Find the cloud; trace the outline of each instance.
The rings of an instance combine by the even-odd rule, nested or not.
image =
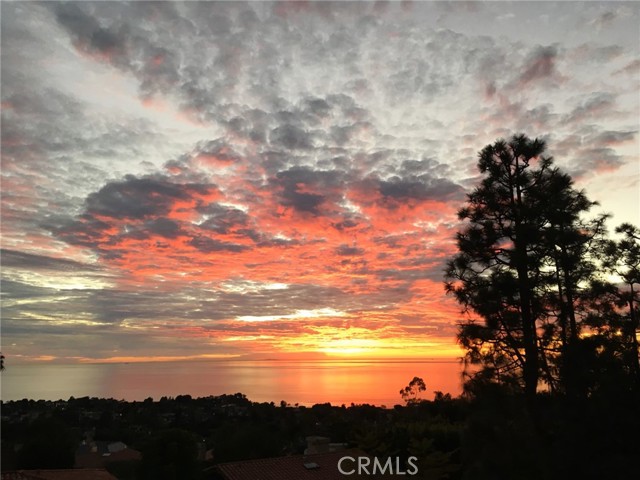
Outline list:
[[[624,164],[623,157],[617,153],[614,149],[608,148],[601,148],[595,147],[593,148],[587,148],[580,152],[581,161],[579,166],[573,173],[573,177],[580,177],[586,173],[590,174],[615,171]]]
[[[574,56],[577,61],[583,63],[606,63],[619,57],[625,53],[625,49],[620,45],[611,45],[603,46],[595,45],[592,43],[584,43],[567,54]]]
[[[589,23],[598,30],[606,27],[611,25],[615,20],[618,16],[615,11],[610,10],[603,13]]]
[[[197,153],[196,152],[197,161],[205,163],[213,164],[213,166],[218,166],[234,164],[242,161],[238,153],[237,153],[228,145],[223,140],[218,139],[202,143],[196,147]]]
[[[278,147],[278,146],[293,150],[297,149],[308,150],[314,146],[309,133],[293,125],[284,125],[273,130],[270,135],[270,143],[275,146]]]
[[[570,123],[584,123],[589,121],[594,122],[600,119],[605,115],[611,115],[615,110],[616,95],[609,92],[596,92],[589,95],[567,115],[565,116],[564,121]]]
[[[280,205],[289,206],[300,212],[304,212],[319,215],[321,206],[330,199],[337,203],[342,198],[342,192],[344,173],[340,171],[320,171],[302,167],[296,167],[276,173],[273,183],[280,191]]]
[[[147,177],[139,178],[129,175],[122,181],[110,183],[101,188],[98,192],[88,195],[86,203],[88,213],[93,215],[121,219],[129,218],[134,219],[140,219],[152,216],[168,214],[176,203],[187,200],[193,200],[195,196],[209,196],[218,189],[213,185],[199,185],[189,184],[185,185],[175,184],[160,178]]]
[[[550,150],[585,188],[628,164],[637,134],[637,106],[626,78],[637,66],[637,42],[626,26],[638,16],[634,8],[546,5],[532,15],[527,5],[500,6],[472,3],[417,3],[410,6],[357,3],[139,3],[3,3],[2,150],[3,279],[9,303],[3,305],[3,335],[19,344],[14,351],[101,357],[168,352],[178,355],[314,350],[352,335],[379,341],[382,351],[402,352],[426,337],[453,344],[455,305],[444,298],[440,281],[443,263],[455,250],[456,212],[478,180],[475,152],[496,139],[521,131],[550,139]],[[604,26],[599,37],[584,23],[596,19]],[[55,344],[33,334],[38,331],[64,339]],[[499,32],[486,27],[503,14]],[[238,318],[270,318],[260,323]],[[531,23],[546,15],[547,22]]]
[[[96,55],[102,58],[108,58],[110,62],[123,68],[128,66],[127,49],[122,34],[111,29],[102,27],[96,19],[84,12],[80,5],[73,3],[56,3],[51,6],[54,10],[56,18],[60,25],[72,34],[77,48],[87,53]]]
[[[422,178],[416,177],[405,179],[395,177],[388,181],[384,181],[380,182],[379,191],[383,198],[385,203],[389,200],[396,201],[419,200],[436,200],[445,201],[452,197],[459,196],[462,192],[460,186],[447,179]]]
[[[144,229],[153,235],[156,235],[170,239],[173,239],[181,235],[184,235],[184,232],[181,228],[179,223],[173,220],[165,218],[157,218],[145,223]]]
[[[603,131],[594,127],[583,129],[579,135],[569,136],[556,143],[554,150],[560,155],[574,159],[566,164],[567,171],[574,177],[579,179],[585,176],[589,176],[616,171],[630,160],[617,151],[616,147],[633,143],[637,136],[637,131]]]
[[[103,270],[101,266],[88,264],[68,259],[52,257],[50,256],[16,251],[8,249],[2,249],[0,252],[2,263],[5,268],[15,268],[31,270],[53,270],[63,272],[76,272],[80,271],[89,272],[95,272]]]
[[[214,231],[222,234],[226,234],[240,227],[244,228],[249,225],[249,216],[243,211],[237,208],[224,206],[217,203],[212,203],[205,206],[197,207],[198,212],[204,215],[206,219],[199,226],[204,229]]]
[[[198,251],[205,253],[221,252],[225,251],[232,252],[241,252],[249,248],[248,246],[244,245],[222,242],[205,236],[197,236],[190,241],[190,244],[194,246]]]
[[[350,246],[345,244],[341,244],[336,250],[337,255],[346,256],[359,256],[363,254],[365,249],[359,248],[356,246]]]
[[[613,73],[618,75],[621,74],[637,74],[640,70],[640,59],[636,59],[631,61],[626,65],[615,72]]]
[[[546,80],[560,80],[560,76],[556,68],[559,53],[556,46],[537,46],[526,58],[523,65],[523,70],[517,80],[517,88],[525,88],[532,83],[537,83]]]
[[[638,131],[605,131],[597,134],[593,137],[592,141],[596,144],[606,146],[613,146],[618,145],[622,143],[626,143],[631,142],[636,138]]]

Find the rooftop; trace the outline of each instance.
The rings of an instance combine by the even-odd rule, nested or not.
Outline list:
[[[301,455],[253,460],[220,464],[215,467],[224,480],[342,480],[346,478],[378,480],[396,478],[390,475],[351,475],[347,477],[338,470],[338,462],[343,457],[371,457],[361,450],[355,449],[351,449],[334,452],[309,455]],[[356,466],[353,461],[345,461],[342,469],[351,470]]]

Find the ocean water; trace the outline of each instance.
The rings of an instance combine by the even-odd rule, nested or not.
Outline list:
[[[372,361],[227,361],[159,362],[118,364],[30,365],[9,365],[1,375],[1,397],[3,401],[26,399],[58,400],[84,396],[120,399],[130,401],[190,394],[192,398],[241,392],[254,402],[278,402],[282,400],[292,404],[308,405],[329,402],[335,405],[361,403],[390,406],[403,403],[399,391],[415,376],[423,378],[428,388],[421,396],[430,400],[437,390],[457,396],[461,391],[461,365],[455,361],[394,362]]]

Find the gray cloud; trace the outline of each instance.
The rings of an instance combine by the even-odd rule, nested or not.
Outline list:
[[[640,70],[640,59],[636,59],[631,61],[626,65],[620,69],[613,73],[616,74],[637,74]]]
[[[539,47],[530,54],[525,61],[523,73],[519,76],[519,84],[524,87],[531,82],[535,82],[542,79],[549,78],[555,75],[555,65],[558,56],[558,52],[556,46],[549,46],[547,47]]]
[[[599,46],[591,43],[585,43],[575,48],[570,54],[574,55],[578,61],[589,63],[605,63],[619,57],[624,54],[625,50],[621,45],[615,45]]]
[[[606,145],[613,146],[621,143],[630,142],[636,138],[638,131],[604,131],[596,134],[592,139],[592,143],[599,145]]]
[[[364,253],[364,249],[353,246],[342,244],[336,249],[336,253],[339,255],[344,256],[358,256],[363,254]]]
[[[88,264],[68,259],[36,254],[21,252],[8,249],[1,249],[0,252],[3,267],[10,267],[31,270],[51,270],[63,272],[70,272],[77,273],[78,271],[85,272],[95,272],[103,270],[101,266]]]
[[[222,234],[226,234],[239,227],[246,227],[249,223],[249,216],[243,211],[236,208],[223,206],[216,203],[214,203],[200,207],[196,210],[202,214],[206,215],[207,219],[199,225],[201,228]]]
[[[575,135],[570,135],[557,142],[555,149],[559,156],[572,158],[576,160],[566,162],[566,168],[571,175],[580,179],[586,175],[592,175],[602,172],[608,172],[617,170],[625,164],[625,157],[617,152],[615,147],[633,142],[637,135],[637,131],[603,131],[596,127],[590,126],[582,129]]]
[[[298,167],[285,170],[277,173],[273,182],[280,190],[281,205],[290,206],[299,211],[315,214],[319,213],[320,206],[327,200],[339,200],[343,193],[341,189],[344,185],[343,181],[344,175],[341,171],[317,171],[302,167]]]
[[[297,149],[306,150],[313,148],[313,142],[308,132],[305,131],[293,125],[288,124],[277,128],[271,131],[270,138],[271,145],[278,146],[293,150]]]
[[[224,242],[204,236],[197,236],[190,241],[190,244],[194,246],[198,250],[203,253],[222,252],[241,252],[250,248],[248,246],[234,243]]]
[[[158,218],[145,223],[145,230],[147,230],[152,234],[167,238],[175,238],[184,233],[179,223],[170,219],[164,218]]]
[[[579,177],[586,173],[596,173],[600,171],[610,171],[615,170],[624,164],[623,157],[611,148],[593,147],[595,148],[588,148],[582,151],[581,158],[582,160],[578,168],[574,173],[574,176]]]
[[[182,185],[172,183],[164,179],[149,177],[137,178],[128,174],[123,181],[109,183],[96,192],[89,195],[86,202],[87,213],[120,219],[128,218],[139,219],[152,216],[167,215],[176,201],[192,198],[193,193],[206,193],[217,187],[213,185]]]
[[[603,115],[610,115],[613,110],[614,112],[616,96],[609,92],[598,92],[589,95],[564,118],[565,122],[575,123],[593,122],[602,118]]]
[[[416,178],[400,179],[396,177],[388,181],[382,181],[380,184],[380,193],[385,197],[401,200],[411,199],[424,200],[445,200],[455,196],[460,196],[462,192],[460,186],[447,179],[423,179]]]
[[[42,222],[41,226],[54,233],[56,237],[70,244],[88,247],[100,253],[107,258],[118,258],[122,252],[115,248],[126,239],[144,240],[155,236],[166,239],[173,239],[179,236],[194,236],[199,234],[186,231],[182,222],[167,217],[178,203],[183,202],[192,210],[196,211],[201,208],[206,212],[206,204],[200,198],[218,190],[214,184],[190,183],[176,183],[161,175],[137,177],[128,174],[123,180],[110,182],[105,185],[96,192],[89,194],[85,202],[84,211],[76,217],[52,216]],[[200,249],[205,248],[207,240],[198,240],[192,239]]]

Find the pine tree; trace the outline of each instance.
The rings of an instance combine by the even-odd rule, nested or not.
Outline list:
[[[536,392],[541,379],[553,389],[561,375],[563,354],[572,343],[577,343],[581,325],[576,314],[583,283],[592,274],[593,266],[588,260],[590,245],[595,237],[601,234],[605,216],[586,223],[580,219],[595,203],[588,200],[584,193],[574,189],[571,178],[553,166],[552,158],[543,155],[546,148],[544,141],[517,134],[508,141],[499,140],[480,151],[478,166],[484,177],[478,187],[468,195],[467,205],[459,211],[459,218],[467,224],[457,235],[459,253],[448,262],[446,273],[446,288],[473,318],[460,325],[458,340],[467,351],[466,360],[482,366],[481,375],[521,388],[531,409],[535,409]]]
[[[603,243],[603,264],[605,271],[616,276],[620,281],[620,287],[613,290],[618,306],[625,312],[622,316],[621,329],[622,338],[625,344],[623,348],[623,354],[630,371],[638,385],[640,385],[640,351],[638,341],[638,332],[640,320],[640,229],[628,223],[625,223],[616,228],[616,233],[624,235],[620,240],[609,240]]]

